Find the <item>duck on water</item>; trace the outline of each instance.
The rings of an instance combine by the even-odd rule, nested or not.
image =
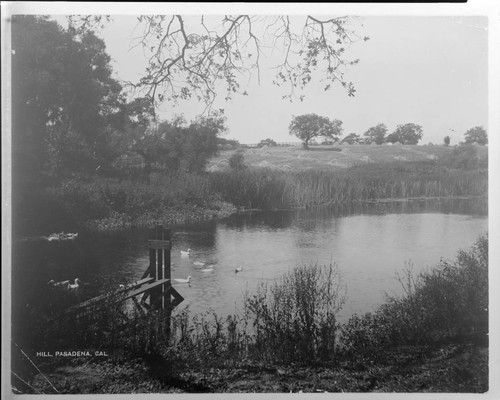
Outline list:
[[[172,280],[178,283],[187,283],[189,284],[192,277],[190,276],[188,276],[187,279],[177,278]]]
[[[70,280],[68,280],[57,282],[53,280],[48,281],[46,285],[56,288],[58,288],[70,290],[75,290],[79,289],[81,282],[80,278],[75,278],[74,283],[73,282],[72,284]]]

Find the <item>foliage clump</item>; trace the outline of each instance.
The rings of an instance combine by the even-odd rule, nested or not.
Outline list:
[[[310,141],[318,137],[322,137],[328,139],[334,139],[341,135],[342,131],[342,121],[335,119],[336,120],[331,120],[327,117],[320,116],[316,114],[312,113],[298,116],[294,116],[289,125],[289,134],[297,137],[303,141],[304,148],[307,149]]]
[[[252,322],[253,332],[253,346],[264,360],[272,362],[310,361],[315,360],[330,360],[334,358],[336,334],[338,325],[336,317],[337,312],[342,308],[345,298],[345,288],[341,283],[337,265],[320,266],[316,264],[311,266],[300,266],[295,268],[270,285],[262,283],[253,295],[247,295],[245,302],[245,308]]]
[[[423,129],[420,125],[413,123],[407,123],[405,124],[399,124],[394,132],[390,134],[386,137],[387,142],[394,143],[398,142],[404,145],[415,145],[422,139],[423,135]]]
[[[341,342],[345,351],[352,353],[373,353],[383,349],[399,345],[432,344],[467,341],[487,342],[488,324],[488,236],[479,238],[475,245],[468,251],[460,250],[455,262],[443,260],[434,268],[415,277],[410,266],[406,269],[404,275],[397,276],[404,293],[400,296],[389,296],[387,302],[379,308],[376,312],[352,316],[342,328]]]
[[[468,144],[472,144],[476,143],[480,145],[485,145],[488,143],[488,139],[486,130],[482,127],[478,126],[479,127],[474,127],[468,130],[465,134],[465,143]]]
[[[447,167],[462,170],[487,169],[488,165],[488,153],[481,157],[476,146],[468,144],[462,144],[462,145],[455,147],[452,152],[444,156],[440,162]]]
[[[247,167],[245,163],[244,154],[243,150],[237,150],[236,152],[232,154],[228,161],[229,168],[233,171],[240,171],[246,169]]]

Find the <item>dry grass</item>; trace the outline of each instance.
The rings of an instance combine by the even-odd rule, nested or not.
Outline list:
[[[423,161],[441,158],[451,153],[455,147],[449,147],[437,145],[416,145],[394,146],[382,145],[378,146],[362,145],[342,145],[338,146],[311,146],[309,151],[298,147],[283,147],[253,148],[244,150],[245,163],[250,167],[264,167],[287,171],[298,171],[310,169],[344,169],[352,166],[373,163],[381,163],[397,161]],[[210,172],[227,168],[229,159],[235,150],[223,151],[210,161],[207,168]],[[488,149],[483,146],[477,146],[478,151],[481,156],[485,156]]]

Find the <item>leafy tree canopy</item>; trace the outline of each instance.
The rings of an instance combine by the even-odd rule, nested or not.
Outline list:
[[[109,164],[115,152],[112,137],[116,132],[133,123],[121,85],[112,76],[110,58],[106,51],[104,42],[89,31],[80,32],[70,27],[64,30],[55,22],[39,16],[18,16],[12,16],[12,98],[13,158],[15,171],[26,172],[31,175],[41,171],[50,171],[59,174],[74,171],[90,171],[101,165]],[[145,113],[143,108],[137,115]]]
[[[465,133],[465,143],[470,144],[471,144],[475,142],[481,145],[485,145],[488,143],[488,139],[486,130],[482,127],[478,126],[470,129]]]
[[[247,168],[244,157],[243,150],[239,149],[229,158],[228,163],[231,170],[241,171]]]
[[[344,138],[343,139],[341,143],[347,143],[351,145],[354,144],[359,144],[363,142],[363,140],[361,136],[355,133],[351,133]]]
[[[368,129],[364,134],[365,139],[366,143],[370,144],[370,143],[374,142],[379,145],[384,143],[386,139],[385,135],[386,136],[388,129],[386,125],[382,123],[380,123],[375,126]]]
[[[342,131],[342,122],[336,119],[332,121],[327,117],[320,116],[313,113],[311,114],[306,114],[299,116],[294,116],[289,126],[289,134],[297,137],[303,141],[303,145],[307,149],[310,141],[317,137],[321,137],[333,139],[341,135]]]
[[[277,142],[270,138],[269,138],[262,140],[258,143],[258,147],[269,146],[277,146]]]
[[[397,125],[396,130],[387,137],[387,141],[392,143],[399,142],[406,145],[413,145],[417,144],[421,139],[423,135],[423,131],[421,126],[413,123],[406,123],[408,124]]]
[[[131,150],[143,156],[146,166],[147,173],[156,165],[163,167],[167,172],[185,171],[192,172],[200,172],[204,171],[206,164],[210,158],[217,153],[218,141],[218,135],[223,134],[227,131],[225,118],[222,114],[217,113],[207,116],[200,116],[188,124],[182,116],[175,118],[171,121],[163,121],[157,125],[153,124],[140,138],[133,143]]]

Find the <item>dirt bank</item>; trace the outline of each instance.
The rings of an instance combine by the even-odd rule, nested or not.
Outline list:
[[[468,392],[481,393],[488,390],[488,347],[470,344],[448,344],[440,347],[409,346],[383,352],[374,357],[359,356],[355,359],[344,359],[331,364],[314,367],[305,367],[298,365],[281,366],[241,365],[203,371],[186,371],[172,374],[157,365],[148,364],[144,361],[107,361],[96,363],[66,365],[44,371],[45,377],[39,374],[31,380],[31,387],[40,393],[55,393],[48,381],[61,393],[227,393],[352,392]]]

